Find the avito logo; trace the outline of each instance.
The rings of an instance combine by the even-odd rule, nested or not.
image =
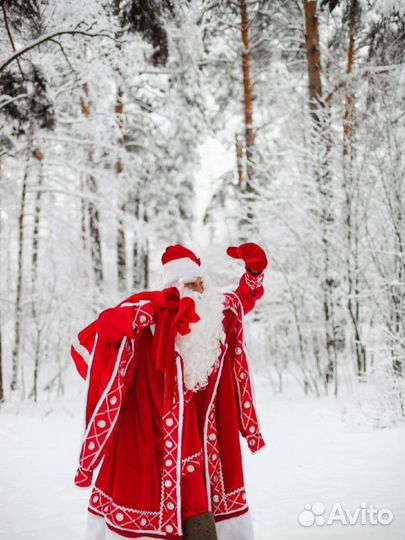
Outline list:
[[[394,515],[392,511],[386,508],[379,509],[371,505],[365,503],[361,503],[359,508],[352,510],[345,508],[339,503],[334,503],[326,516],[326,506],[321,502],[317,502],[312,504],[306,504],[303,511],[298,515],[298,520],[301,525],[307,527],[314,525],[320,526],[332,524],[338,522],[344,525],[355,525],[359,523],[362,525],[370,524],[371,525],[388,525],[393,521]]]

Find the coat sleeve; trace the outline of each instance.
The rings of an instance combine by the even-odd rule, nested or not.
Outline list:
[[[263,282],[264,276],[264,272],[257,274],[252,273],[247,270],[241,277],[238,287],[235,292],[241,301],[244,315],[252,311],[256,303],[264,294]]]
[[[139,340],[143,330],[155,322],[151,301],[143,304],[138,304],[131,306],[121,306],[114,308],[108,309],[102,312],[97,320],[97,332],[101,340],[116,344],[120,343],[123,337],[131,339]]]
[[[239,414],[239,430],[242,436],[246,439],[249,449],[253,454],[265,446],[265,441],[263,440],[257,415],[251,374],[245,349],[242,306],[238,299],[230,295],[227,300],[235,316],[234,333],[234,340],[232,340],[232,347],[230,353],[232,357],[233,369]]]

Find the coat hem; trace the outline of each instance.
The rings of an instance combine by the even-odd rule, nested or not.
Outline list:
[[[235,518],[243,515],[249,511],[249,507],[247,505],[245,508],[237,511],[231,512],[225,514],[221,514],[214,517],[215,522],[220,522],[225,521],[229,519]]]
[[[170,540],[182,540],[183,536],[168,534],[162,531],[147,531],[143,530],[137,531],[130,531],[118,528],[108,522],[108,520],[104,515],[99,513],[91,508],[88,508],[88,512],[93,516],[103,522],[105,528],[120,537],[127,538],[139,538],[137,539],[152,538]],[[215,523],[224,524],[229,521],[231,524],[234,519],[244,516],[249,513],[249,507],[247,506],[246,508],[236,511],[221,515],[214,516]]]

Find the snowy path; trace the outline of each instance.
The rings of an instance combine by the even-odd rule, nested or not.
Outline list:
[[[252,508],[258,540],[405,540],[405,500],[404,493],[405,465],[404,450],[405,432],[403,428],[388,429],[367,433],[350,433],[340,419],[337,406],[333,399],[327,400],[274,398],[270,389],[265,384],[259,384],[256,391],[263,432],[270,445],[255,456],[250,455],[244,444],[248,496]],[[60,402],[51,404],[42,403],[37,405],[21,404],[7,405],[0,414],[0,498],[0,540],[82,540],[89,491],[76,488],[72,483],[81,435],[81,404],[77,402]],[[337,523],[303,527],[297,520],[305,505],[320,502],[326,506],[323,516],[327,517],[333,503],[340,503],[343,509],[356,510],[362,502],[376,507],[390,509],[395,517],[389,525],[360,525],[344,525]]]

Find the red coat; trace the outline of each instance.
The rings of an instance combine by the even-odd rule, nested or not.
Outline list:
[[[209,507],[217,521],[242,514],[248,510],[244,485],[239,433],[247,440],[250,450],[255,452],[264,446],[256,414],[249,368],[244,348],[243,315],[251,310],[263,293],[263,274],[257,277],[244,273],[236,293],[225,293],[224,314],[225,342],[222,346],[218,364],[210,376],[208,386],[197,392],[188,391],[183,385],[182,360],[178,353],[165,372],[157,371],[152,353],[153,336],[149,328],[154,322],[150,301],[156,293],[142,293],[129,298],[117,307],[103,312],[98,319],[79,334],[77,344],[72,346],[72,356],[82,376],[88,375],[89,384],[86,413],[86,431],[80,457],[80,465],[75,480],[77,486],[90,486],[93,470],[102,463],[90,498],[89,511],[103,517],[110,528],[123,536],[148,536],[182,538],[181,483],[203,468]]]

